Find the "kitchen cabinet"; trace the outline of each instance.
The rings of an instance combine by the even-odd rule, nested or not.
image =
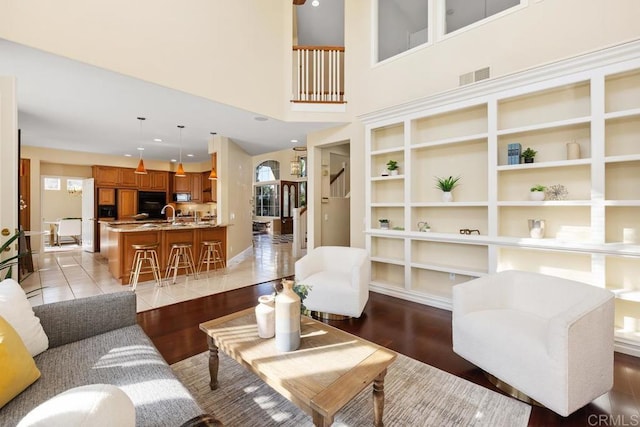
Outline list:
[[[168,183],[168,179],[169,173],[165,171],[154,171],[148,170],[148,174],[140,174],[136,175],[137,185],[138,190],[167,191]]]
[[[202,173],[190,173],[186,175],[188,179],[189,178],[191,182],[191,198],[192,202],[199,203],[203,203],[203,193],[202,188],[203,190]]]
[[[126,187],[137,187],[137,181],[135,171],[135,169],[129,168],[119,168],[119,176],[118,185]]]
[[[118,220],[132,219],[130,218],[137,214],[138,207],[137,205],[138,203],[137,190],[133,189],[117,189],[117,204]]]
[[[173,193],[191,193],[191,177],[187,173],[185,177],[181,177],[173,176]]]
[[[116,204],[116,196],[114,188],[98,188],[98,205],[107,205],[112,206]]]
[[[205,203],[212,202],[216,202],[217,188],[217,180],[209,180],[210,171],[202,172],[202,202]]]
[[[93,175],[95,182],[96,187],[114,187],[118,185],[119,181],[119,168],[115,167],[105,166],[93,166]]]

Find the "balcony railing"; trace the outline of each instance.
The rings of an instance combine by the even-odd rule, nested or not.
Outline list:
[[[324,103],[344,103],[344,47],[332,46],[293,46],[293,55],[294,76],[293,87],[293,102]]]

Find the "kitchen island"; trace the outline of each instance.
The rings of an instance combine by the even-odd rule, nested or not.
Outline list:
[[[133,245],[158,243],[158,257],[163,278],[166,269],[172,243],[192,243],[192,248],[196,269],[201,250],[201,242],[211,240],[218,240],[222,242],[222,256],[226,264],[227,230],[227,225],[204,223],[197,223],[189,222],[174,224],[164,221],[133,222],[129,221],[105,221],[100,223],[100,232],[101,236],[100,251],[102,255],[108,259],[109,270],[115,279],[119,280],[124,285],[128,285],[134,254]],[[154,280],[151,273],[141,274],[140,281]]]

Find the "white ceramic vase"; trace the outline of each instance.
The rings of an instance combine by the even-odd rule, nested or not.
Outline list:
[[[294,280],[282,280],[283,290],[275,297],[275,343],[277,351],[287,352],[297,350],[300,344],[300,328],[301,302],[299,297],[293,290]]]
[[[445,202],[451,202],[453,201],[453,197],[452,192],[443,191],[442,194],[442,201]]]
[[[275,334],[275,297],[272,295],[263,295],[258,298],[259,303],[255,308],[256,321],[258,330],[258,334],[260,338],[272,338]]]
[[[390,170],[389,172],[391,176],[397,176],[399,172],[398,171],[397,169],[393,170]]]
[[[540,220],[536,219],[529,219],[528,222],[530,237],[533,238],[540,239],[544,237],[545,229],[545,220],[541,219]]]

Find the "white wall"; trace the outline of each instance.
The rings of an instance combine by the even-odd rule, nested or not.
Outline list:
[[[14,78],[0,76],[0,180],[2,184],[0,188],[0,230],[7,230],[12,236],[18,225],[18,186],[17,182],[18,172],[18,142],[17,109]],[[12,255],[13,250],[7,254],[0,254],[0,256]],[[0,242],[4,242],[5,238],[0,236]]]

